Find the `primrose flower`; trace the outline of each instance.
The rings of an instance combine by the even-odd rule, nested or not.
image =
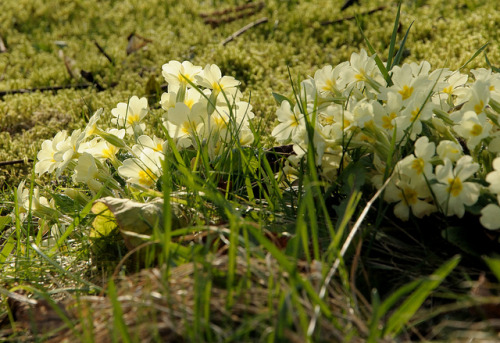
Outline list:
[[[56,155],[59,150],[58,150],[57,146],[62,142],[64,142],[67,136],[67,132],[65,130],[58,132],[52,140],[46,140],[42,143],[41,150],[38,152],[37,157],[38,161],[35,166],[35,173],[41,175],[47,172],[50,173],[54,171],[61,163],[62,159],[56,159]]]
[[[277,118],[280,123],[273,130],[271,134],[280,143],[287,143],[291,137],[295,136],[300,128],[305,126],[305,121],[304,114],[300,113],[300,109],[296,104],[292,112],[291,106],[289,102],[285,100],[286,101],[282,101],[280,108],[277,110],[276,114]]]
[[[385,86],[386,83],[384,78],[376,64],[374,57],[369,57],[364,49],[362,49],[359,54],[355,53],[351,54],[350,65],[343,68],[340,74],[341,78],[349,85],[357,84],[358,89],[363,89],[367,85],[368,85],[376,90],[381,86]]]
[[[217,65],[213,64],[205,67],[201,73],[195,76],[197,83],[201,86],[211,89],[214,95],[214,100],[216,99],[218,94],[222,91],[226,94],[229,99],[231,99],[233,94],[237,91],[237,87],[239,86],[240,82],[233,77],[229,76],[222,76],[221,71]]]
[[[409,155],[397,163],[402,173],[408,176],[413,179],[414,178],[420,179],[425,176],[429,181],[433,176],[433,168],[430,160],[434,157],[435,151],[435,144],[429,141],[428,137],[422,135],[415,143],[414,154]]]
[[[398,129],[397,140],[402,138],[404,131],[410,130],[410,134],[409,136],[411,140],[415,140],[417,136],[422,132],[422,121],[429,120],[433,114],[433,109],[435,105],[431,102],[427,101],[428,91],[421,89],[419,92],[412,96],[406,107],[395,120]]]
[[[17,197],[19,205],[19,209],[21,213],[27,212],[31,209],[31,210],[35,212],[47,212],[46,210],[54,207],[54,202],[47,199],[47,198],[40,195],[40,189],[36,185],[33,189],[31,203],[31,208],[30,207],[30,189],[25,188],[25,181],[22,181],[19,185],[17,189]]]
[[[196,135],[200,135],[208,121],[208,116],[205,103],[201,102],[196,103],[190,108],[185,104],[180,102],[175,105],[175,107],[170,109],[167,116],[166,126],[169,134],[172,138],[177,140],[178,145],[185,148],[190,146],[193,144],[193,140]]]
[[[316,87],[321,95],[325,96],[329,94],[336,96],[340,96],[344,89],[346,84],[344,80],[340,77],[341,71],[349,65],[348,61],[338,64],[334,69],[331,65],[328,65],[319,70],[314,73],[314,79]]]
[[[439,157],[443,160],[448,159],[452,162],[456,162],[463,154],[463,150],[459,143],[447,140],[442,140],[444,141],[439,142],[437,149],[437,153]]]
[[[96,158],[103,159],[108,159],[111,161],[116,161],[116,154],[119,152],[120,148],[114,145],[103,139],[98,138],[95,143],[90,145],[87,149],[81,149],[89,153]],[[110,129],[105,132],[116,137],[120,139],[123,139],[125,135],[125,129]]]
[[[162,66],[162,74],[167,82],[169,87],[169,91],[174,91],[176,94],[181,87],[185,89],[188,84],[188,80],[193,83],[196,81],[195,76],[199,74],[203,69],[199,66],[194,66],[190,61],[185,61],[181,63],[177,61],[173,60]]]
[[[409,100],[415,93],[421,89],[427,89],[431,81],[428,79],[426,74],[422,75],[419,70],[418,66],[413,66],[408,64],[404,64],[400,67],[395,65],[392,71],[392,78],[393,84],[392,86],[381,91],[381,99],[387,99],[387,96],[383,96],[387,91],[396,93],[400,95],[405,105]],[[412,71],[415,71],[416,76]]]
[[[488,190],[492,193],[497,195],[497,204],[489,204],[482,209],[481,212],[482,215],[480,219],[481,224],[486,228],[491,230],[495,230],[500,228],[500,207],[497,205],[500,204],[500,157],[496,157],[492,164],[494,170],[486,175],[486,180],[489,184]]]
[[[448,216],[456,215],[461,218],[465,212],[465,206],[471,206],[477,202],[479,196],[480,186],[478,183],[470,182],[466,182],[479,168],[479,164],[474,162],[471,156],[462,156],[456,163],[455,169],[453,168],[452,163],[449,159],[444,159],[444,165],[440,165],[436,167],[436,177],[438,183],[431,185],[442,211]]]
[[[114,117],[111,121],[114,125],[116,125],[120,128],[125,128],[128,134],[134,134],[134,130],[137,130],[141,132],[145,130],[145,124],[141,122],[148,112],[148,105],[147,98],[144,97],[139,99],[137,96],[132,96],[127,103],[118,103],[116,108],[112,109],[111,112]]]
[[[460,136],[466,139],[467,145],[472,151],[483,139],[490,136],[490,132],[492,128],[492,124],[488,121],[486,116],[483,112],[478,115],[472,111],[466,111],[461,120],[458,124],[453,127],[454,131]]]
[[[99,109],[98,109],[90,119],[84,131],[84,139],[85,139],[93,135],[98,131],[97,124],[103,112],[103,108]]]
[[[149,156],[144,152],[139,155],[139,158],[134,158],[126,159],[123,163],[123,165],[118,168],[118,173],[125,178],[127,182],[146,188],[153,188],[162,171],[161,166],[161,154],[156,154]]]
[[[436,211],[436,207],[430,203],[432,199],[430,191],[426,181],[422,178],[413,178],[403,175],[399,175],[399,177],[389,183],[384,194],[384,200],[391,202],[397,202],[394,208],[394,214],[401,220],[406,221],[409,219],[410,211],[416,218],[421,218]]]

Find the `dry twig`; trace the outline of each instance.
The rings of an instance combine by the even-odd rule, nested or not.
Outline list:
[[[223,46],[232,41],[239,36],[250,29],[260,24],[268,22],[268,18],[266,16],[247,25],[239,30],[235,32],[220,43],[223,45]]]

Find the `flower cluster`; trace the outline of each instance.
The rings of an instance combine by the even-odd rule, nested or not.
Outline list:
[[[160,137],[145,134],[147,128],[144,119],[151,113],[147,99],[133,96],[126,102],[120,103],[111,111],[113,127],[105,129],[97,125],[103,114],[103,109],[98,109],[90,119],[85,129],[77,129],[70,134],[65,130],[60,132],[51,140],[44,141],[38,154],[35,169],[36,174],[54,173],[58,176],[70,170],[74,184],[85,184],[94,194],[100,192],[104,195],[113,195],[122,190],[120,183],[113,175],[114,171],[130,185],[144,189],[154,189],[158,180],[162,174],[162,164],[167,150],[168,138],[172,139],[178,149],[206,147],[210,158],[216,157],[221,148],[237,139],[243,145],[252,144],[254,137],[249,127],[249,119],[254,117],[250,104],[241,100],[242,95],[238,88],[240,83],[231,76],[222,76],[219,68],[215,65],[208,65],[203,69],[188,62],[171,61],[163,66],[163,75],[168,83],[168,91],[162,95],[160,104],[164,110],[161,120],[164,126],[163,132],[169,134]],[[46,206],[44,198],[40,198],[42,206]],[[68,196],[75,195],[69,191]]]
[[[405,64],[393,68],[385,78],[374,58],[363,51],[352,55],[350,61],[334,66],[325,66],[310,77],[300,83],[295,106],[290,100],[283,100],[276,114],[278,122],[272,133],[278,143],[292,144],[296,155],[289,163],[296,166],[309,149],[314,149],[315,162],[324,180],[334,182],[342,168],[353,159],[353,152],[373,157],[372,184],[379,189],[387,178],[391,178],[384,194],[386,202],[395,203],[394,214],[402,220],[409,220],[410,214],[419,218],[437,211],[449,216],[463,216],[467,208],[476,204],[481,197],[497,200],[483,208],[481,222],[485,228],[500,229],[497,219],[500,215],[500,74],[484,69],[471,70],[471,76],[444,68],[432,71],[429,62]]]

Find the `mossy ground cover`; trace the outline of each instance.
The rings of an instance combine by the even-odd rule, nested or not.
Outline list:
[[[422,308],[404,330],[395,330],[397,319],[380,310],[393,325],[392,330],[378,329],[377,296],[387,300],[396,289],[402,294],[437,286],[421,278],[434,273],[433,279],[443,278],[458,260],[449,258],[461,250],[443,242],[439,233],[432,233],[425,227],[437,224],[430,221],[410,224],[412,231],[389,219],[378,237],[366,233],[349,251],[348,258],[340,269],[344,275],[330,284],[328,294],[335,294],[320,302],[310,293],[312,285],[319,289],[320,282],[314,268],[323,266],[300,261],[298,268],[290,269],[284,256],[277,252],[265,256],[274,246],[250,244],[255,251],[234,259],[222,253],[234,243],[230,223],[219,221],[216,235],[207,228],[174,242],[198,248],[189,263],[143,270],[140,274],[126,274],[120,261],[128,253],[123,245],[105,242],[106,246],[93,245],[76,233],[76,244],[68,244],[59,261],[41,254],[25,256],[30,247],[17,246],[20,258],[14,274],[1,274],[3,296],[16,287],[45,301],[49,310],[51,301],[74,299],[73,293],[85,299],[67,304],[70,329],[60,333],[60,337],[76,336],[80,339],[135,341],[145,337],[153,340],[192,341],[268,341],[290,340],[333,341],[393,339],[397,332],[400,339],[447,338],[461,339],[459,330],[469,322],[478,339],[495,337],[495,324],[488,322],[498,310],[495,306],[470,309],[476,294],[495,303],[495,286],[476,282],[485,266],[474,257],[464,256],[459,268]],[[110,111],[120,102],[125,102],[133,95],[149,97],[152,113],[160,113],[159,98],[164,80],[161,74],[161,65],[171,60],[191,60],[195,65],[217,64],[225,74],[239,79],[256,115],[254,121],[265,147],[273,147],[273,140],[269,136],[275,120],[276,104],[271,91],[292,97],[289,75],[306,77],[325,64],[335,65],[367,46],[352,15],[359,14],[359,25],[380,56],[387,56],[397,5],[373,0],[363,0],[342,12],[340,1],[269,1],[251,8],[239,1],[33,1],[6,1],[0,14],[0,35],[7,50],[0,54],[0,91],[35,89],[25,94],[5,94],[0,101],[0,162],[22,159],[26,162],[1,168],[2,217],[14,210],[13,193],[21,179],[31,177],[31,164],[43,140],[51,138],[62,129],[82,128],[97,109],[103,107],[107,123],[111,120]],[[435,67],[460,68],[484,43],[491,42],[485,50],[493,66],[500,64],[498,27],[500,16],[493,1],[403,1],[398,39],[402,39],[407,29],[412,25],[404,54],[405,62],[427,60]],[[59,336],[23,317],[32,313],[19,306],[21,300],[11,312],[2,307],[2,323],[18,322],[31,330],[28,338]],[[277,246],[288,238],[276,235],[294,225],[294,220],[263,221],[257,214],[257,223],[264,223],[267,237]],[[221,42],[246,25],[264,17],[268,20],[250,29],[224,46]],[[261,236],[245,223],[241,239],[260,240]],[[85,89],[41,90],[48,87],[90,84],[90,76],[95,82]],[[145,46],[126,54],[132,33]],[[306,334],[308,323],[323,306],[313,335]],[[122,281],[117,290],[105,284],[114,272]],[[11,323],[4,337],[23,339],[21,334]],[[449,317],[432,315],[432,305],[447,315],[455,303],[458,310]],[[466,67],[488,67],[481,54]],[[32,222],[27,230],[48,231],[43,222]],[[35,182],[53,187],[55,180],[43,179]],[[79,227],[89,226],[91,221],[80,218]],[[65,315],[58,312],[54,321],[60,324]],[[138,263],[130,263],[127,267],[136,272]],[[213,26],[206,22],[206,17],[215,19]],[[419,285],[408,286],[413,280],[421,280]],[[155,116],[150,116],[149,126],[155,124]],[[206,216],[215,214],[206,209],[201,212]],[[398,298],[395,304],[410,306]],[[95,263],[98,258],[109,263]],[[369,294],[376,287],[379,294]],[[152,318],[151,325],[143,318]]]

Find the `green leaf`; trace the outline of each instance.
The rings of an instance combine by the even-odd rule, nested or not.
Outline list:
[[[291,105],[292,104],[291,100],[288,98],[280,94],[273,92],[272,93],[272,94],[274,98],[278,105],[282,105],[280,104],[284,101],[288,101]]]
[[[500,259],[496,258],[493,258],[485,256],[483,258],[487,264],[490,269],[498,280],[500,281]]]
[[[0,232],[2,231],[4,227],[12,221],[12,218],[9,216],[0,216]]]
[[[0,252],[0,266],[4,264],[16,245],[16,242],[14,238],[14,235],[11,235],[3,245],[2,249]]]
[[[77,203],[71,198],[68,196],[64,194],[53,193],[51,195],[55,202],[59,210],[65,213],[73,213],[77,211],[79,211],[84,207]]]

